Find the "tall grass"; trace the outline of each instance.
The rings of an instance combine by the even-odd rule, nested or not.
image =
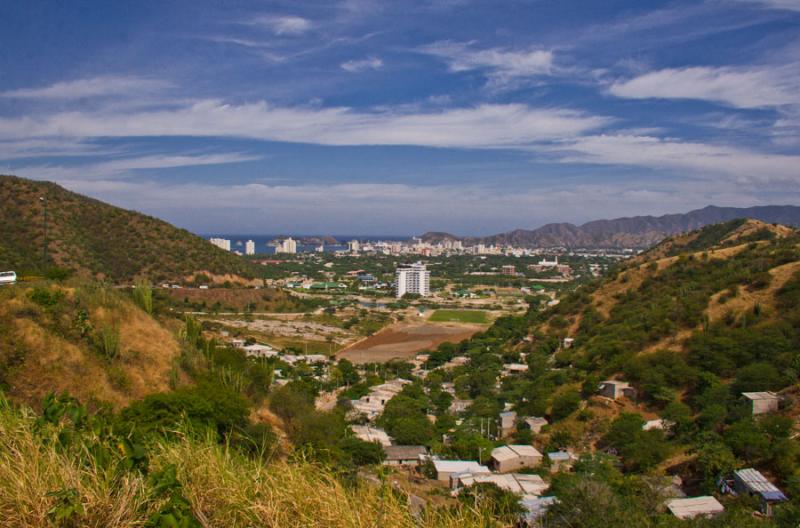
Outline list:
[[[133,291],[133,298],[135,303],[144,311],[148,314],[152,315],[153,311],[153,291],[151,286],[146,280],[140,280],[136,282]]]
[[[326,468],[302,460],[265,465],[213,440],[179,433],[175,439],[158,441],[149,450],[150,474],[174,464],[183,495],[189,502],[195,516],[204,526],[223,527],[229,526],[351,528],[382,527],[483,527],[499,526],[489,518],[469,509],[425,510],[418,519],[409,514],[405,496],[388,485],[362,483],[348,487]],[[31,411],[12,408],[0,395],[0,526],[11,528],[37,526],[126,527],[141,526],[164,505],[166,499],[153,492],[153,484],[146,475],[135,471],[120,471],[118,465],[97,463],[93,457],[92,438],[87,438],[77,450],[61,448],[57,428],[42,428]],[[75,512],[66,524],[55,517],[65,497],[76,502]]]

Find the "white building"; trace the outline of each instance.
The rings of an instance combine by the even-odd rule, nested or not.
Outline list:
[[[253,240],[248,240],[245,244],[245,251],[246,255],[254,255],[255,253],[255,244]]]
[[[365,425],[352,425],[351,429],[356,437],[361,440],[367,442],[374,442],[378,443],[382,446],[387,447],[392,445],[392,440],[384,430]]]
[[[276,253],[286,253],[293,254],[297,253],[297,242],[290,237],[283,240],[276,248]]]
[[[358,253],[360,250],[360,242],[357,240],[352,240],[348,242],[348,247],[350,252],[354,253]]]
[[[489,475],[491,472],[488,467],[482,465],[475,461],[447,460],[440,460],[434,459],[433,462],[437,476],[437,480],[444,482],[450,481],[451,475],[462,473],[468,473],[472,475]]]
[[[430,295],[430,273],[422,262],[418,262],[409,266],[398,268],[396,271],[396,297],[401,298],[407,293],[418,294],[423,297]]]
[[[227,239],[219,238],[210,238],[210,243],[222,249],[227,251],[231,251],[231,241]]]

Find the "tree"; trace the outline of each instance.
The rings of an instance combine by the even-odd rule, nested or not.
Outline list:
[[[373,442],[366,442],[354,437],[343,437],[339,443],[339,447],[347,458],[356,466],[379,464],[385,459],[385,452],[380,444]]]
[[[520,501],[520,496],[512,492],[503,489],[493,483],[488,483],[484,482],[475,484],[463,490],[459,495],[460,500],[507,522],[516,522],[524,511]]]
[[[581,400],[580,394],[576,391],[570,391],[556,397],[553,402],[551,412],[551,416],[554,421],[557,421],[567,417],[579,408]]]

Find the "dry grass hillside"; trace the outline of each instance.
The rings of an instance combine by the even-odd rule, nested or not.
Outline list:
[[[11,398],[36,406],[49,391],[67,392],[83,401],[103,401],[119,407],[153,392],[169,390],[171,382],[179,382],[180,372],[176,365],[181,350],[174,333],[138,307],[123,293],[100,285],[86,284],[64,286],[43,282],[22,286],[6,287],[0,290],[0,384]]]

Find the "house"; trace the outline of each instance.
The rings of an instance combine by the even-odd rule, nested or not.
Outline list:
[[[301,356],[300,355],[300,359],[310,364],[321,363],[326,363],[330,360],[328,357],[322,354],[306,354]]]
[[[777,411],[779,407],[779,396],[772,392],[746,392],[741,395],[752,403],[752,414],[755,415]]]
[[[477,475],[469,473],[461,473],[452,475],[453,488],[464,487],[469,487],[476,484],[483,483],[491,483],[496,485],[502,489],[528,497],[535,497],[540,495],[549,488],[549,484],[544,481],[541,476],[533,474],[499,474]]]
[[[567,451],[558,451],[556,452],[550,452],[546,454],[550,463],[551,472],[554,473],[564,469],[570,469],[576,457],[571,453]]]
[[[501,473],[505,473],[527,467],[529,468],[537,466],[543,461],[543,455],[533,447],[528,445],[508,445],[494,448],[491,454],[490,467]]]
[[[600,390],[601,395],[615,400],[621,397],[626,397],[632,399],[634,399],[636,395],[635,389],[627,382],[615,380],[606,380],[601,383]]]
[[[653,430],[657,430],[668,431],[676,424],[670,420],[662,419],[655,419],[647,421],[642,427],[642,430],[646,431]]]
[[[548,425],[548,421],[542,417],[527,417],[522,420],[530,427],[531,431],[535,434],[539,434],[544,426]]]
[[[454,398],[451,403],[449,410],[451,413],[456,414],[466,412],[468,408],[472,405],[473,401],[469,399],[465,400]]]
[[[445,369],[449,369],[465,365],[469,362],[469,358],[465,356],[456,356],[442,366]]]
[[[698,516],[711,517],[719,514],[724,511],[724,507],[712,496],[700,496],[691,498],[672,499],[666,503],[668,509],[674,516],[681,520],[692,519]]]
[[[501,412],[499,416],[500,418],[500,422],[499,426],[500,430],[500,437],[504,437],[509,435],[515,431],[516,425],[516,421],[517,413],[514,411],[507,411],[505,412]]]
[[[415,467],[420,465],[421,458],[427,455],[427,450],[425,446],[384,446],[384,450],[386,457],[383,463],[384,465],[399,466],[408,466]]]
[[[384,430],[365,425],[352,425],[351,429],[356,437],[365,442],[376,442],[385,447],[391,446],[391,439]]]
[[[772,504],[788,500],[781,490],[769,481],[758,471],[752,468],[738,470],[733,473],[733,490],[737,493],[753,496],[757,495],[761,498],[762,512],[771,517],[772,509]]]
[[[556,496],[544,496],[542,497],[523,497],[521,503],[525,511],[523,517],[521,526],[532,528],[540,526],[539,521],[546,514],[549,507],[558,502]]]
[[[247,342],[243,339],[232,339],[230,342],[231,346],[235,348],[243,348]]]
[[[411,382],[408,380],[397,378],[371,388],[370,393],[362,397],[358,400],[351,400],[351,406],[355,412],[366,415],[368,419],[372,420],[382,413],[386,404],[390,400],[397,394],[402,391],[403,387]]]
[[[440,460],[434,459],[433,462],[437,476],[437,481],[449,482],[452,475],[460,473],[469,473],[473,475],[486,475],[491,474],[489,468],[474,461],[446,460]]]
[[[270,346],[256,343],[257,344],[247,345],[240,347],[245,353],[246,357],[263,358],[274,357],[278,355],[278,352]]]
[[[506,376],[514,374],[519,374],[527,372],[529,368],[527,364],[517,363],[512,363],[508,364],[503,364],[503,375]]]
[[[564,338],[563,341],[563,348],[568,349],[572,347],[574,343],[574,338]]]

